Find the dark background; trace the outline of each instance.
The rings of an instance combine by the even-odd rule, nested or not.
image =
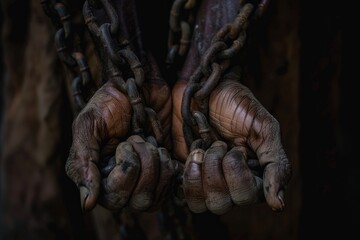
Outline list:
[[[358,94],[357,83],[358,56],[355,52],[355,20],[354,8],[344,3],[324,1],[272,0],[267,13],[254,29],[250,36],[248,64],[248,77],[244,82],[261,102],[280,122],[284,147],[293,165],[293,176],[288,187],[286,198],[287,207],[283,213],[274,213],[265,204],[261,205],[237,208],[221,217],[221,226],[208,215],[200,216],[197,221],[202,221],[199,230],[213,236],[225,229],[230,239],[343,239],[355,235],[360,225],[357,219],[360,213],[359,182],[360,171],[358,155]],[[79,207],[77,191],[62,171],[70,141],[72,115],[67,96],[62,66],[58,60],[53,43],[53,29],[47,17],[43,14],[39,1],[4,0],[1,5],[2,43],[0,48],[1,98],[2,135],[1,154],[1,203],[0,214],[1,220],[0,239],[119,239],[117,229],[110,214],[102,209],[95,209],[92,213],[82,216]],[[146,215],[141,219],[144,228],[149,230],[151,215]],[[163,27],[168,15],[159,13],[158,27]],[[164,44],[148,36],[149,45]],[[151,37],[153,28],[143,33]],[[144,3],[150,10],[152,3]],[[157,58],[164,54],[159,50]]]

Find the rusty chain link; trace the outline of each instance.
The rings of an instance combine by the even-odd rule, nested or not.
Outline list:
[[[238,54],[245,44],[246,38],[246,30],[252,13],[255,7],[250,3],[246,3],[241,9],[233,21],[223,27],[214,35],[210,46],[206,52],[202,56],[199,67],[195,71],[190,78],[185,89],[182,101],[181,112],[183,119],[183,130],[185,139],[187,146],[191,149],[195,146],[207,149],[215,138],[211,130],[210,126],[207,119],[208,115],[208,97],[216,86],[224,73],[229,67],[233,58]],[[199,111],[191,111],[191,104],[193,98],[199,102]],[[198,127],[197,133],[202,139],[194,141],[193,127]]]
[[[174,0],[170,11],[169,24],[168,47],[168,52],[166,62],[168,65],[172,65],[180,59],[184,59],[184,57],[187,53],[191,42],[192,33],[196,15],[196,8],[200,0]],[[263,15],[267,8],[269,4],[270,0],[261,0],[257,5],[256,11],[254,15],[256,19],[259,18]],[[229,54],[237,52],[235,49],[229,50],[228,53],[224,52],[223,54]],[[239,47],[235,41],[233,48]],[[244,2],[243,0],[239,2]]]
[[[132,124],[132,133],[146,138],[144,131],[146,120],[149,122],[156,141],[151,141],[157,146],[163,144],[163,137],[161,125],[158,120],[155,112],[151,107],[146,106],[141,94],[141,90],[144,80],[144,71],[141,63],[131,47],[128,40],[119,33],[119,23],[118,16],[114,7],[109,0],[92,0],[94,1],[85,0],[83,7],[83,16],[90,32],[100,43],[108,60],[108,66],[107,73],[109,80],[113,81],[125,95],[129,97],[133,109]],[[101,11],[107,16],[108,22],[100,22],[95,13]]]
[[[45,13],[52,21],[56,28],[55,39],[54,38],[55,45],[59,58],[67,67],[70,71],[73,77],[71,84],[72,90],[72,95],[75,115],[78,114],[85,105],[89,97],[92,85],[92,80],[91,75],[87,61],[82,49],[81,46],[80,38],[77,33],[73,31],[72,21],[67,7],[63,2],[54,0],[41,0],[41,4]]]
[[[174,64],[178,57],[183,58],[188,51],[190,43],[192,32],[191,30],[193,26],[195,19],[195,11],[197,3],[197,0],[175,0],[172,5],[171,12],[170,10],[169,25],[168,48],[168,53],[166,61],[169,65]]]

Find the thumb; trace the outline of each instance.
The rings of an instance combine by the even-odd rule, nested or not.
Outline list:
[[[262,135],[266,136],[264,140],[257,149],[256,153],[259,159],[260,164],[264,168],[263,177],[263,182],[264,194],[267,202],[270,207],[275,211],[283,211],[285,207],[285,203],[284,198],[286,187],[291,177],[291,165],[281,144],[280,139],[280,133],[278,123],[274,123],[271,128],[272,132]]]
[[[88,211],[94,208],[96,204],[99,193],[100,181],[100,172],[97,166],[99,159],[99,144],[95,133],[95,135],[90,134],[92,128],[91,117],[84,115],[89,115],[86,112],[85,114],[79,115],[73,125],[73,141],[67,161],[65,166],[65,170],[70,179],[76,184],[80,192],[81,205],[83,212]]]
[[[66,171],[68,175],[76,184],[80,191],[82,207],[85,212],[95,207],[99,193],[99,188],[101,180],[100,172],[97,166],[99,165],[100,148],[107,140],[125,135],[128,131],[131,117],[131,109],[130,104],[126,95],[119,91],[113,83],[109,81],[99,88],[73,122],[73,140],[66,166]],[[109,149],[106,147],[101,149],[106,153]]]
[[[231,141],[236,145],[249,145],[250,149],[255,152],[263,170],[264,168],[263,179],[264,194],[268,204],[273,210],[278,211],[283,210],[285,206],[284,199],[284,192],[291,175],[291,166],[289,161],[281,144],[280,131],[279,122],[265,109],[248,88],[231,79],[227,79],[226,81],[220,82],[216,89],[212,93],[209,100],[209,104],[210,108],[209,113],[212,127],[213,125],[221,136]]]

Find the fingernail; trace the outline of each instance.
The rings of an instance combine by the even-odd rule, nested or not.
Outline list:
[[[82,186],[80,188],[80,195],[81,203],[82,211],[84,212],[86,211],[85,207],[86,205],[86,201],[88,197],[89,193],[89,191],[86,187]]]
[[[200,149],[197,149],[191,152],[192,157],[191,160],[191,161],[197,164],[202,164],[204,159],[203,160],[204,156],[204,150]]]
[[[127,142],[122,142],[124,143],[121,143],[123,148],[128,151],[133,151],[133,147],[132,147],[131,143]]]
[[[280,190],[278,193],[278,198],[281,204],[281,209],[282,211],[285,207],[284,196],[284,190]]]
[[[160,157],[160,161],[162,162],[166,162],[171,161],[171,158],[166,148],[161,147],[159,148],[158,149]]]

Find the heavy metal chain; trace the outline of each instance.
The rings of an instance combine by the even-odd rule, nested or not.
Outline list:
[[[132,134],[143,136],[156,146],[163,144],[163,137],[161,125],[154,110],[145,104],[141,90],[144,80],[144,70],[142,65],[132,48],[127,38],[120,33],[119,18],[111,0],[85,0],[83,7],[83,16],[86,24],[94,40],[101,46],[103,55],[101,57],[106,68],[106,81],[113,81],[121,92],[128,96],[133,109],[132,124]],[[186,142],[189,147],[199,147],[207,149],[215,138],[208,122],[208,100],[209,96],[220,80],[225,72],[231,65],[232,61],[240,52],[246,42],[246,30],[249,23],[250,16],[261,16],[268,4],[268,0],[261,0],[254,12],[254,4],[248,3],[242,6],[234,21],[221,28],[213,37],[210,48],[203,55],[199,66],[190,78],[185,90],[182,102],[183,129]],[[40,0],[44,10],[56,27],[55,44],[60,59],[74,75],[72,82],[73,100],[75,104],[77,113],[84,107],[91,94],[86,94],[91,85],[92,80],[88,65],[82,49],[79,36],[73,29],[69,13],[65,4],[57,0]],[[172,65],[185,57],[189,48],[195,16],[196,8],[200,1],[194,0],[175,0],[172,6],[169,21],[168,52],[166,63]],[[177,234],[169,234],[186,236],[182,229],[186,228],[176,216],[163,211],[161,216],[172,220],[179,229]],[[197,100],[200,104],[199,111],[191,111],[190,107],[192,100]],[[153,136],[145,133],[145,123],[150,123]],[[194,134],[199,135],[200,139],[194,140]],[[193,128],[197,128],[197,133],[193,132]]]
[[[83,52],[80,38],[76,31],[73,31],[73,26],[69,12],[66,5],[63,2],[54,0],[41,0],[41,4],[45,13],[52,21],[57,30],[55,34],[55,45],[59,58],[67,67],[70,71],[73,77],[71,84],[74,109],[75,114],[78,114],[85,105],[88,99],[91,95],[92,80],[90,70],[85,56]]]
[[[208,120],[208,97],[216,86],[224,73],[231,66],[231,60],[238,54],[245,44],[246,38],[246,31],[250,17],[253,12],[254,8],[253,4],[247,2],[240,10],[233,22],[222,27],[214,36],[210,46],[206,52],[202,56],[199,67],[195,71],[190,78],[185,89],[182,101],[181,111],[183,119],[183,130],[186,143],[190,148],[199,147],[207,149],[216,137],[212,132]],[[199,111],[191,111],[191,103],[193,99],[199,101]],[[194,141],[193,127],[197,127],[198,134],[201,138]]]
[[[155,146],[163,145],[163,135],[161,125],[154,110],[150,107],[146,106],[141,94],[141,88],[144,81],[144,71],[141,63],[132,49],[127,38],[121,35],[119,29],[119,23],[118,16],[114,7],[109,0],[86,0],[83,6],[83,16],[90,32],[102,47],[104,56],[103,57],[107,67],[106,71],[108,79],[116,84],[123,93],[129,97],[133,109],[132,124],[132,134],[140,135],[147,138],[147,141],[151,143]],[[143,231],[138,224],[126,225],[127,219],[132,218],[136,223],[136,217],[123,210],[121,213],[123,221],[120,232],[122,239],[132,239]],[[145,136],[144,129],[146,118],[150,123],[154,137],[149,135]],[[108,21],[104,21],[95,15],[100,12],[104,12],[107,17]],[[163,211],[159,211],[160,216],[167,213]]]
[[[166,61],[169,65],[175,63],[178,58],[184,58],[189,49],[190,41],[192,33],[192,29],[195,19],[195,13],[197,1],[195,0],[174,0],[170,13],[169,24],[168,49],[168,53]]]
[[[127,39],[119,33],[119,19],[113,4],[108,0],[85,0],[83,7],[83,16],[86,24],[90,32],[102,47],[104,64],[107,68],[106,77],[106,81],[112,81],[123,93],[129,97],[133,109],[132,124],[132,134],[141,136],[145,138],[144,128],[146,119],[150,124],[154,137],[149,135],[146,136],[147,141],[151,143],[156,147],[163,144],[163,137],[161,125],[154,110],[150,107],[146,106],[140,90],[144,80],[144,71],[140,62],[135,53],[133,52]],[[57,29],[55,36],[55,44],[60,59],[71,71],[75,76],[72,82],[72,90],[77,114],[81,111],[86,104],[86,99],[83,94],[83,88],[87,86],[91,80],[91,76],[87,62],[81,49],[81,44],[77,35],[72,29],[72,25],[68,11],[64,3],[50,0],[42,0],[41,3],[45,12],[53,22]],[[133,232],[141,232],[140,226],[129,226],[122,223],[120,234],[124,240],[133,238]],[[97,18],[94,12],[102,14],[108,21],[103,22],[103,19]],[[112,169],[115,163],[109,161],[106,166],[107,170]],[[124,211],[121,216],[125,219],[130,218]]]
[[[150,107],[145,105],[145,102],[141,94],[141,88],[144,81],[144,71],[141,63],[131,47],[129,42],[126,37],[122,36],[119,31],[119,19],[113,4],[108,0],[86,0],[83,6],[83,16],[90,32],[102,46],[106,60],[108,80],[113,81],[125,95],[129,97],[133,109],[132,124],[132,133],[138,135],[145,137],[144,130],[146,118],[150,123],[155,139],[150,136],[145,136],[156,146],[163,144],[163,137],[162,130],[155,111]],[[95,12],[104,12],[109,22],[103,22],[96,16]]]

